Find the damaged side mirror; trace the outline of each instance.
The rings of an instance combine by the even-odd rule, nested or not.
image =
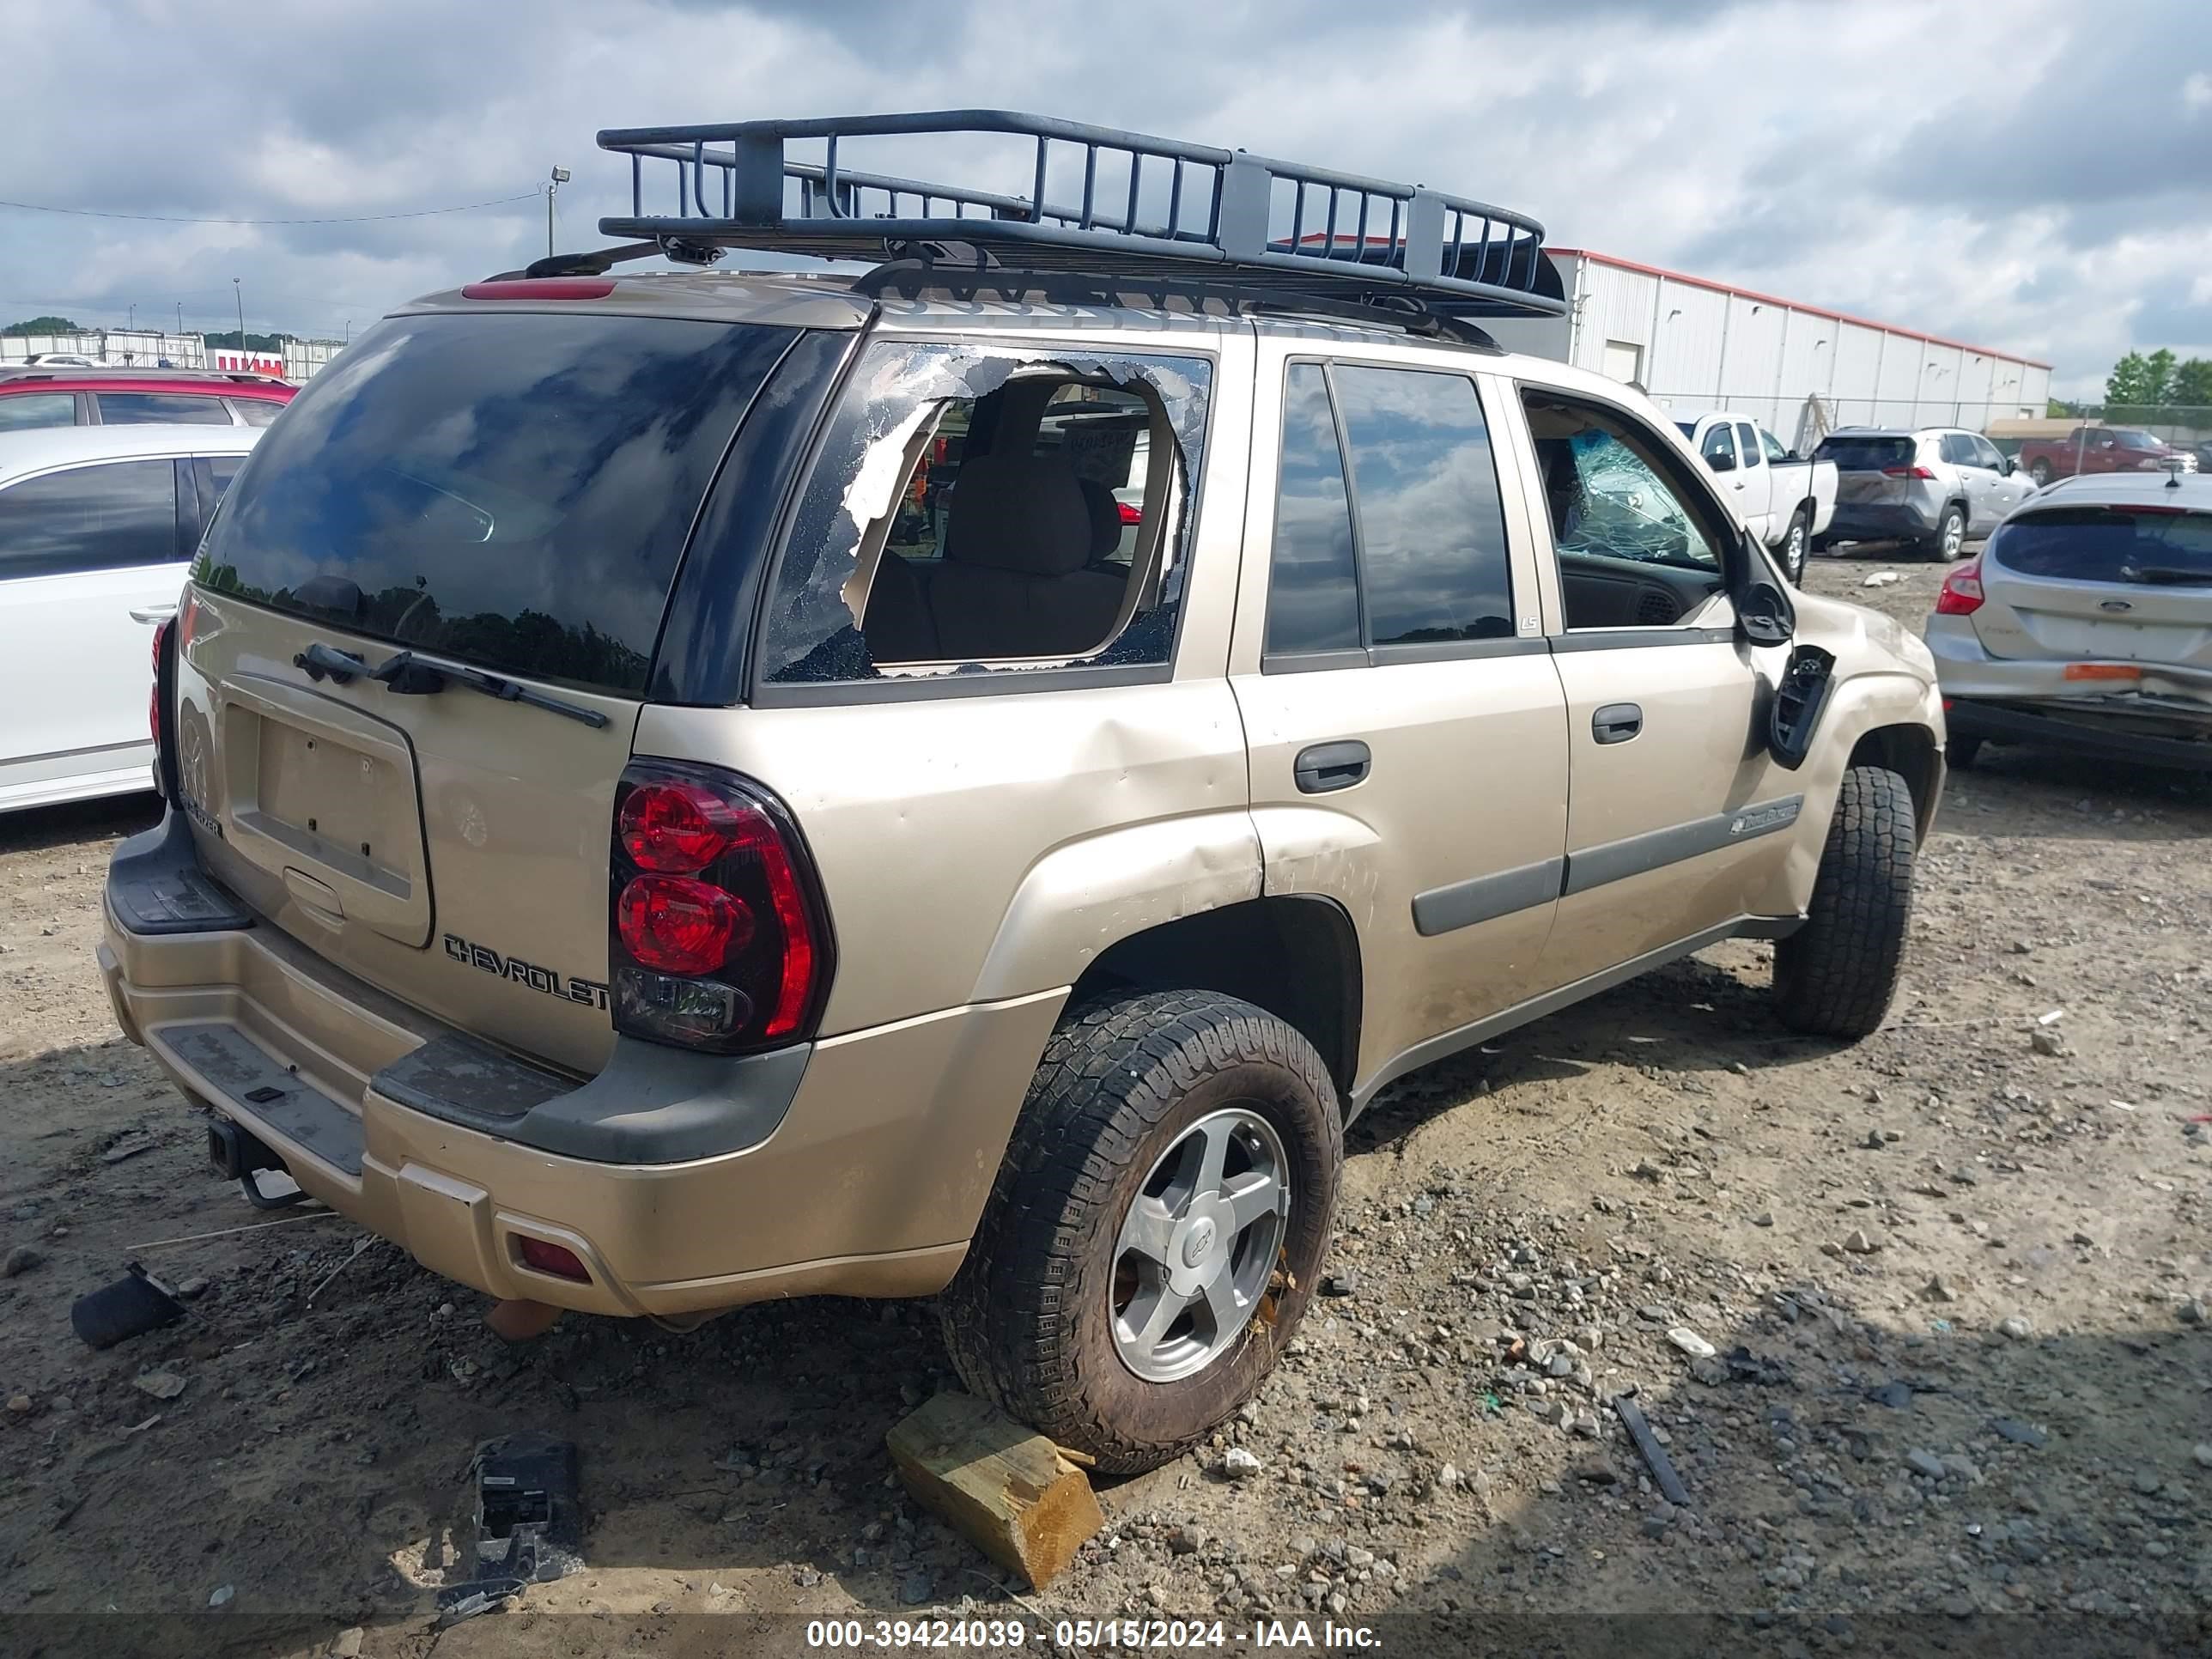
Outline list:
[[[1754,646],[1778,646],[1790,642],[1794,632],[1794,611],[1785,594],[1775,584],[1761,580],[1754,583],[1735,599],[1737,630],[1741,637]]]

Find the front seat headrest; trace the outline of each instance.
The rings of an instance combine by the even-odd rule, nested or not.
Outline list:
[[[1079,569],[1089,561],[1093,543],[1092,512],[1077,475],[1062,455],[993,453],[971,458],[963,464],[951,493],[945,538],[945,558],[952,562],[1037,575],[1066,574]]]

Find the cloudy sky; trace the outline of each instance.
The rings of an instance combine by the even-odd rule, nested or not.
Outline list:
[[[1574,5],[1139,0],[1076,5],[1053,0],[0,0],[10,56],[0,198],[46,207],[215,221],[361,217],[523,196],[472,212],[292,226],[159,222],[0,209],[0,322],[47,311],[105,324],[233,325],[234,276],[250,328],[335,337],[410,295],[516,264],[544,251],[544,179],[555,163],[575,171],[560,199],[562,248],[596,244],[599,216],[628,209],[628,165],[593,148],[599,126],[984,105],[1035,110],[1433,185],[1532,211],[1558,245],[1587,246],[2052,361],[2060,392],[2100,388],[2112,361],[2132,346],[2212,356],[2212,16],[2206,0],[1853,1],[1578,0]]]

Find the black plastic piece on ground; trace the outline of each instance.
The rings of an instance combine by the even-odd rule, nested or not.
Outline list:
[[[1659,1444],[1638,1403],[1626,1395],[1615,1396],[1613,1405],[1667,1501],[1678,1507],[1688,1507],[1692,1500],[1662,1448]]]
[[[165,1287],[148,1276],[138,1263],[131,1262],[124,1278],[77,1299],[71,1308],[71,1325],[81,1339],[94,1349],[106,1349],[130,1338],[173,1323],[185,1316],[185,1309]]]
[[[441,1624],[448,1625],[498,1606],[532,1583],[550,1582],[580,1567],[582,1525],[578,1449],[573,1443],[526,1432],[481,1443],[471,1466],[476,1489],[476,1534],[465,1581],[441,1589],[437,1596]]]

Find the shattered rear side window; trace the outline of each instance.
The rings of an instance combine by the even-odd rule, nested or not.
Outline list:
[[[880,341],[865,352],[817,456],[776,572],[763,633],[761,673],[766,684],[817,684],[1089,665],[1164,665],[1170,659],[1184,580],[1195,481],[1199,479],[1212,368],[1202,357],[1024,354],[977,346]]]

